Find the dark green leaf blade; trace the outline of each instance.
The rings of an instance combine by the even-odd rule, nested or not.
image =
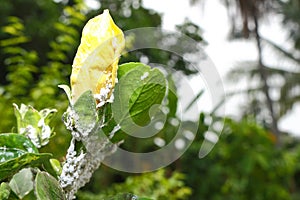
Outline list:
[[[29,166],[33,167],[38,166],[44,163],[44,162],[48,162],[52,155],[48,153],[37,154],[33,153],[25,153],[19,157],[9,160],[0,164],[0,181],[1,181],[10,176],[11,176],[23,168]]]
[[[6,162],[7,161],[21,156],[27,153],[26,151],[14,148],[12,148],[0,147],[0,163]]]
[[[5,134],[0,134],[0,147],[13,148],[17,149],[22,150],[29,153],[38,153],[38,151],[34,144],[26,137],[22,135],[14,133],[3,133]]]

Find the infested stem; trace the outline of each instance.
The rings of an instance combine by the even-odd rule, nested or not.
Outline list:
[[[103,133],[102,129],[105,125],[102,119],[97,122],[98,123],[92,122],[91,123],[94,127],[86,132],[79,122],[80,119],[74,110],[74,108],[69,108],[66,114],[65,120],[64,122],[67,128],[71,130],[72,138],[67,153],[65,162],[63,166],[62,172],[59,178],[60,184],[64,191],[68,200],[74,199],[76,192],[88,182],[92,176],[93,172],[98,169],[102,161],[108,156],[115,152],[118,144],[114,144],[110,142],[108,137]],[[117,126],[112,130],[110,135],[113,135],[121,127]]]

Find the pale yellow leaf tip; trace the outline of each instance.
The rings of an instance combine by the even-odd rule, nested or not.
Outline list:
[[[122,31],[114,22],[110,15],[108,10],[105,10],[102,14],[90,19],[84,27],[82,33],[81,41],[74,59],[72,67],[71,81],[72,103],[75,103],[82,93],[88,90],[92,91],[97,101],[99,107],[101,106],[106,102],[111,100],[113,90],[117,76],[118,61],[125,44],[124,36]]]

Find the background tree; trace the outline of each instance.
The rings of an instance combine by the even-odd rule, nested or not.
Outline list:
[[[244,106],[244,116],[251,115],[255,117],[259,123],[271,130],[278,139],[278,144],[280,144],[280,138],[281,132],[278,128],[278,120],[289,112],[299,100],[299,93],[295,90],[299,85],[298,81],[299,75],[299,60],[297,54],[297,45],[298,39],[296,28],[299,20],[296,16],[299,10],[299,1],[290,0],[288,1],[276,1],[254,0],[249,1],[245,0],[238,0],[234,1],[225,0],[221,1],[227,8],[229,18],[231,21],[231,26],[230,39],[236,39],[245,38],[253,41],[254,38],[258,54],[257,62],[242,62],[229,73],[228,78],[232,80],[237,81],[246,77],[249,83],[251,83],[245,91],[237,91],[232,94],[245,93],[248,97],[248,104]],[[260,33],[260,26],[264,23],[264,19],[281,13],[284,17],[282,24],[289,32],[295,47],[294,49],[287,50],[271,41],[269,38],[264,38]],[[269,58],[262,56],[266,47],[271,47],[272,51],[278,55],[279,60],[286,60],[287,66],[281,64],[271,66],[267,64]],[[273,97],[272,93],[278,94],[279,98]],[[193,0],[190,2],[195,3],[200,1]]]
[[[278,45],[267,38],[263,38],[257,31],[256,38],[258,34],[259,40],[260,40],[259,44],[261,51],[266,47],[271,47],[272,51],[277,55],[280,60],[284,60],[287,62],[279,62],[282,64],[274,65],[268,65],[263,62],[264,68],[264,72],[267,76],[267,82],[270,92],[277,93],[279,97],[275,99],[270,97],[272,104],[275,121],[277,121],[288,113],[299,101],[299,92],[295,88],[299,87],[299,82],[297,81],[299,77],[299,60],[297,56],[298,49],[297,48],[297,36],[294,37],[294,30],[296,26],[291,24],[298,22],[295,18],[292,18],[290,13],[297,9],[299,10],[299,6],[295,5],[295,1],[285,1],[287,2],[277,1],[270,6],[272,9],[272,14],[282,13],[284,17],[282,24],[290,33],[291,38],[295,48],[288,50],[284,47]],[[250,100],[248,108],[245,114],[253,114],[258,119],[264,119],[263,122],[268,128],[267,118],[261,117],[264,110],[261,100],[257,98],[261,92],[265,91],[264,85],[260,85],[255,88],[249,88],[247,91],[251,100]],[[250,81],[256,79],[261,73],[261,69],[257,68],[255,63],[247,63],[244,68],[243,65],[232,71],[232,75],[238,77],[248,77]],[[262,61],[267,61],[268,58],[260,56]],[[293,5],[293,8],[290,6]]]

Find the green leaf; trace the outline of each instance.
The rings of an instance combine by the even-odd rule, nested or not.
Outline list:
[[[24,136],[19,134],[13,133],[3,133],[5,134],[0,134],[0,147],[13,148],[17,149],[22,150],[29,153],[38,153],[38,151],[34,144],[31,141],[31,140]],[[1,155],[1,151],[0,153]],[[0,161],[1,163],[1,159]]]
[[[87,92],[83,93],[75,103],[73,108],[75,112],[76,116],[75,128],[80,132],[82,133],[87,132],[89,132],[94,128],[97,121],[96,103],[92,93],[91,91],[85,91]]]
[[[120,66],[120,71],[122,72],[120,76],[119,84],[116,85],[114,94],[115,98],[114,102],[112,104],[112,109],[114,118],[116,122],[121,125],[122,129],[128,129],[125,131],[131,131],[140,127],[146,125],[151,121],[151,117],[156,113],[158,113],[159,107],[165,95],[166,89],[166,80],[162,72],[157,69],[151,69],[150,67],[140,63],[127,63]]]
[[[50,159],[50,163],[52,167],[56,174],[56,175],[60,175],[62,171],[62,168],[60,162],[56,159]]]
[[[33,189],[34,184],[33,179],[33,174],[30,168],[25,168],[27,169],[22,169],[21,171],[14,175],[10,182],[9,181],[9,185],[13,192],[21,199],[32,191]]]
[[[35,180],[35,192],[38,200],[43,200],[58,199],[62,200],[66,199],[65,195],[57,180],[46,172],[38,172],[38,173]]]
[[[0,164],[0,181],[1,181],[10,176],[11,176],[23,168],[30,166],[33,167],[38,166],[48,161],[48,159],[53,155],[46,153],[39,154],[33,153],[26,153],[16,158],[12,159],[9,160]]]

